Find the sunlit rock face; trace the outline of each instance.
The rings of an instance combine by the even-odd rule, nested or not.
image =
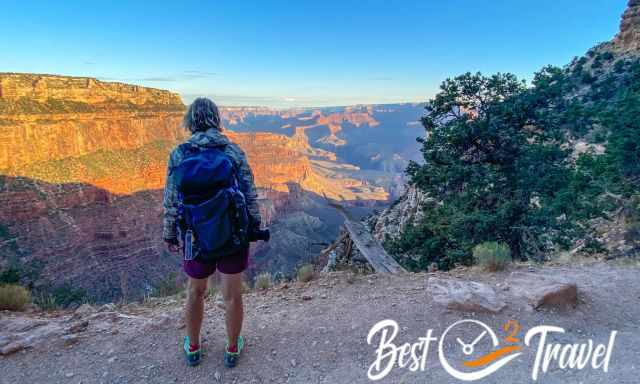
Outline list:
[[[13,112],[29,112],[28,107],[42,103],[52,109],[56,108],[55,100],[71,104],[75,102],[84,105],[84,110],[111,109],[120,108],[126,105],[149,109],[180,109],[184,106],[178,94],[162,90],[115,82],[104,82],[93,78],[50,75],[10,73],[0,73],[0,97],[4,102],[15,103]],[[64,107],[58,104],[58,108]]]
[[[88,182],[116,193],[127,193],[159,187],[164,181],[166,159],[162,159],[167,153],[169,145],[156,149],[153,157],[147,160],[139,156],[139,163],[129,164],[126,156],[145,148],[153,147],[157,142],[176,143],[186,136],[184,130],[180,128],[181,112],[147,112],[143,113],[115,111],[111,113],[104,112],[15,115],[0,115],[0,169],[5,174],[15,176],[28,176],[51,182]],[[134,180],[126,176],[131,171],[143,173]]]
[[[640,0],[629,0],[627,9],[623,15],[620,25],[620,30],[614,41],[614,47],[620,50],[628,52],[638,52],[640,49]]]

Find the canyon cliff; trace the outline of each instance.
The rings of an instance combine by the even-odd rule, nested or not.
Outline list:
[[[622,17],[620,25],[620,30],[613,41],[613,46],[617,49],[624,52],[638,52],[640,49],[640,0],[629,0],[627,8]]]
[[[171,110],[183,110],[183,104],[178,94],[163,90],[115,82],[103,82],[93,78],[85,77],[74,77],[50,75],[12,73],[2,73],[0,77],[0,111],[5,112],[30,114],[36,112],[48,112],[67,109],[74,107],[83,111],[97,110],[124,109],[130,108],[156,110],[162,109]]]

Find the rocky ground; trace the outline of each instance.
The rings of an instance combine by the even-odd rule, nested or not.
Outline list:
[[[640,268],[636,265],[618,265],[598,263],[578,266],[513,267],[506,271],[491,274],[469,269],[423,274],[356,276],[343,272],[325,274],[310,283],[287,283],[265,291],[246,293],[245,298],[247,316],[244,330],[248,343],[239,367],[229,370],[222,365],[224,342],[223,312],[213,295],[208,301],[204,332],[205,358],[199,367],[189,369],[183,362],[180,348],[184,330],[181,318],[182,297],[155,299],[137,305],[92,307],[85,305],[73,312],[38,313],[0,313],[0,383],[368,383],[367,371],[376,358],[374,345],[367,345],[367,335],[374,324],[385,319],[394,319],[401,327],[396,342],[416,342],[431,328],[437,338],[450,325],[461,319],[475,319],[486,323],[501,339],[505,334],[502,327],[508,320],[516,320],[523,329],[514,336],[522,339],[527,329],[542,324],[562,327],[567,331],[552,338],[556,343],[607,342],[613,329],[618,331],[608,372],[586,368],[582,370],[563,370],[555,363],[536,381],[542,383],[637,383],[640,372]],[[396,368],[380,382],[389,383],[461,382],[446,372],[438,361],[437,342],[431,346],[424,370],[413,372],[406,368]],[[536,350],[526,347],[520,356],[479,383],[530,383]],[[455,341],[445,340],[442,351],[448,356],[458,356],[460,348]],[[460,328],[457,336],[472,341],[479,333],[470,326]],[[544,292],[544,281],[559,281],[554,292]],[[563,307],[547,306],[563,300],[569,304]],[[478,352],[489,352],[490,346],[478,346]],[[577,302],[568,288],[577,287]]]

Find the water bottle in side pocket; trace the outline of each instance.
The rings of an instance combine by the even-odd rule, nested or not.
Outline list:
[[[187,262],[194,259],[193,252],[193,231],[191,230],[187,230],[185,235],[184,246],[185,247],[184,252],[184,258]]]

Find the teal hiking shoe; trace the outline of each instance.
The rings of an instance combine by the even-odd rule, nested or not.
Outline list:
[[[190,344],[189,337],[185,335],[184,343],[184,347],[185,358],[188,366],[195,366],[201,363],[201,359],[202,354],[201,352],[202,348],[200,345],[196,351],[190,351]]]
[[[239,358],[244,346],[244,336],[239,336],[237,340],[237,344],[233,351],[230,350],[228,343],[225,348],[224,359],[224,363],[226,367],[231,368],[236,366]]]

